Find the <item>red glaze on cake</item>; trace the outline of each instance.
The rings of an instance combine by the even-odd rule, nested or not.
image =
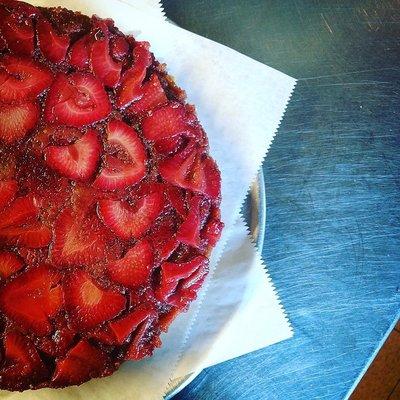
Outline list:
[[[223,225],[220,219],[220,173],[208,150],[207,138],[196,116],[194,107],[185,103],[185,96],[149,50],[149,44],[122,34],[111,21],[82,15],[62,8],[44,9],[13,0],[0,0],[0,337],[2,350],[0,360],[0,388],[10,390],[78,385],[92,378],[110,375],[126,360],[137,360],[151,355],[156,347],[161,346],[160,333],[166,331],[176,315],[185,310],[196,295],[208,271],[208,255],[219,238]]]

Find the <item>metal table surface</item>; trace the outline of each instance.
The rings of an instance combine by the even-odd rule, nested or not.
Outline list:
[[[344,399],[365,370],[399,315],[400,305],[400,49],[400,1],[359,1],[173,0],[164,0],[166,15],[181,26],[225,44],[300,80],[281,126],[264,165],[267,193],[267,226],[263,255],[295,330],[293,339],[208,369],[173,399],[204,400],[270,400]]]

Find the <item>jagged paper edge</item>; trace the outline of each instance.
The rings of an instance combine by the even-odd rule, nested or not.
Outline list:
[[[163,398],[165,398],[172,389],[173,379],[174,373],[180,360],[182,359],[185,349],[187,343],[191,334],[193,326],[196,321],[211,280],[218,265],[225,251],[226,246],[229,239],[229,233],[224,239],[224,241],[221,246],[220,253],[217,258],[214,267],[210,270],[201,290],[198,294],[195,304],[192,304],[191,307],[196,306],[197,308],[190,322],[189,322],[187,330],[179,350],[177,352],[177,356],[176,361],[171,369],[171,376],[163,393]],[[266,148],[265,153],[259,162],[259,167],[255,173],[251,182],[254,182],[268,154],[270,148],[278,132],[290,101],[297,84],[297,79],[295,79],[284,108],[282,114],[272,138],[272,139]],[[261,257],[260,257],[268,278],[274,289],[274,294],[276,294],[278,298],[279,304],[284,313],[285,319],[288,323],[292,336],[294,332],[292,326],[285,310],[284,309],[276,288],[272,281],[268,272],[266,266]],[[241,209],[251,189],[251,184],[250,184],[243,199],[235,213],[241,219]],[[250,234],[250,241],[254,244],[254,239],[253,241]],[[257,246],[254,246],[256,252],[258,253]]]

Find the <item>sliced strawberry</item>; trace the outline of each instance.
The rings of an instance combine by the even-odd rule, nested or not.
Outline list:
[[[116,235],[123,239],[138,238],[148,230],[161,211],[164,205],[163,194],[155,192],[144,196],[137,201],[135,207],[131,207],[128,203],[115,200],[100,200],[98,204],[98,212],[105,225],[109,227]]]
[[[18,189],[18,185],[16,181],[14,180],[6,180],[4,181],[0,181],[0,211],[5,207],[12,201],[14,200],[16,194]]]
[[[60,327],[56,326],[55,331],[50,338],[47,336],[38,338],[35,342],[36,347],[49,355],[54,356],[64,356],[68,350],[71,345],[76,333],[71,329],[65,325]]]
[[[18,15],[19,14],[10,14],[0,22],[0,29],[3,36],[6,42],[8,47],[11,51],[20,55],[32,55],[34,48],[34,31],[33,27],[32,20]]]
[[[91,329],[103,322],[112,319],[125,309],[126,303],[125,297],[120,293],[100,287],[88,274],[81,270],[77,270],[68,275],[65,285],[65,298],[67,310],[71,318],[71,322],[79,329]]]
[[[123,258],[114,262],[109,264],[107,268],[110,276],[112,280],[128,287],[133,287],[145,284],[149,281],[153,267],[153,250],[151,245],[146,239],[138,242],[131,248],[127,252]]]
[[[70,64],[75,67],[79,69],[84,70],[89,67],[89,61],[90,53],[89,49],[90,45],[90,40],[89,36],[84,36],[73,44],[71,48],[70,55]]]
[[[197,256],[191,260],[187,262],[180,263],[164,262],[161,266],[161,280],[160,285],[156,292],[156,295],[158,299],[163,301],[167,301],[169,296],[174,292],[178,285],[179,281],[188,278],[200,268],[206,267],[208,263],[208,259],[203,256]]]
[[[102,81],[105,86],[110,87],[114,87],[119,83],[122,67],[122,63],[113,60],[110,54],[110,47],[108,38],[94,41],[91,47],[90,59],[92,70],[95,76]]]
[[[124,107],[133,101],[139,99],[142,95],[141,90],[141,86],[147,72],[147,68],[151,65],[152,57],[149,48],[149,43],[145,42],[137,42],[133,51],[133,66],[124,73],[121,79],[121,84],[117,92],[117,100],[116,105],[119,107]]]
[[[5,335],[4,339],[5,359],[5,364],[0,373],[2,378],[2,382],[8,386],[13,390],[24,389],[26,384],[29,383],[33,384],[45,378],[47,374],[47,371],[33,343],[24,335],[16,331],[8,331]]]
[[[31,17],[35,16],[40,13],[38,9],[32,5],[22,1],[16,0],[1,0],[0,6],[1,5],[5,6],[8,9],[13,9],[14,12],[17,12],[22,15],[26,17]]]
[[[5,314],[11,319],[15,321],[22,327],[27,330],[31,330],[39,335],[46,335],[50,333],[52,329],[52,325],[50,319],[60,310],[63,300],[63,292],[60,285],[61,275],[56,271],[45,265],[33,268],[15,278],[0,290],[0,307]]]
[[[154,310],[147,306],[140,306],[122,318],[116,320],[109,323],[109,325],[115,336],[119,345],[123,344],[130,334],[144,321],[149,319],[153,320],[156,318],[156,314]]]
[[[25,137],[36,124],[39,118],[40,112],[38,104],[33,102],[31,103],[25,103],[17,105],[0,104],[0,140],[10,144],[18,141]]]
[[[181,242],[191,246],[198,247],[200,244],[200,230],[201,226],[200,210],[200,206],[203,199],[201,196],[193,196],[191,200],[190,199],[189,212],[186,218],[178,230],[176,238]]]
[[[176,307],[172,307],[171,310],[166,313],[161,315],[159,319],[159,327],[162,332],[167,332],[169,327],[177,316],[181,313],[180,309]]]
[[[24,223],[29,222],[37,218],[39,213],[39,209],[38,204],[36,200],[31,194],[27,196],[18,198],[11,203],[9,207],[8,207],[0,213],[0,231],[2,227],[3,228],[14,225],[20,225]]]
[[[175,185],[201,193],[214,200],[219,202],[221,187],[221,182],[220,173],[213,159],[206,155],[201,154],[189,143],[187,146],[173,156],[160,163],[159,167],[159,171],[163,179]]]
[[[106,128],[108,146],[122,154],[120,158],[125,157],[125,161],[111,155],[106,156],[105,165],[100,174],[94,182],[94,186],[103,190],[108,190],[123,189],[131,185],[138,183],[146,175],[146,152],[143,144],[139,138],[136,131],[131,127],[123,122],[118,120],[113,120],[108,123]]]
[[[102,343],[109,345],[113,345],[117,344],[117,340],[113,332],[109,326],[110,325],[104,324],[88,333],[87,337],[94,339]]]
[[[183,137],[184,136],[178,135],[175,136],[166,138],[159,140],[158,141],[154,143],[154,148],[156,152],[163,155],[167,155],[176,152],[179,147],[181,147],[182,143],[184,142]]]
[[[45,106],[45,117],[48,122],[56,122],[76,127],[79,127],[93,123],[103,119],[107,117],[111,111],[111,106],[109,98],[101,82],[90,74],[78,73],[74,73],[68,76],[63,74],[59,74],[50,89]]]
[[[61,35],[57,34],[51,23],[43,18],[40,18],[37,22],[36,26],[38,35],[38,43],[41,51],[44,56],[49,60],[54,63],[58,63],[64,60],[68,49],[70,40],[68,35]]]
[[[19,246],[31,248],[38,248],[45,247],[51,242],[52,234],[50,230],[47,226],[38,223],[32,225],[16,227],[12,226],[0,229],[0,241],[4,241],[4,244],[14,246]]]
[[[127,55],[129,51],[129,45],[126,39],[122,36],[117,36],[111,40],[111,50],[112,56],[118,60],[120,60],[124,59]]]
[[[12,56],[6,56],[0,59],[0,101],[7,103],[14,102],[25,102],[29,100],[35,100],[37,96],[50,86],[53,79],[51,72],[43,65],[35,62],[29,59],[19,58]]]
[[[100,139],[95,129],[89,129],[87,133],[85,134],[73,144],[66,146],[50,146],[46,148],[44,153],[47,164],[53,169],[62,175],[70,179],[84,181],[90,179],[93,175],[100,159],[101,147]]]
[[[201,236],[205,239],[207,240],[209,246],[210,246],[214,247],[219,240],[221,236],[224,225],[220,220],[219,218],[210,218],[206,224],[205,225],[201,232]]]
[[[61,387],[68,385],[76,385],[84,382],[92,378],[105,374],[104,371],[109,361],[108,356],[101,350],[89,344],[89,342],[85,340],[81,340],[69,351],[64,359],[57,361],[56,368],[52,379],[53,385]]]
[[[153,347],[146,348],[142,342],[146,337],[150,327],[153,323],[153,318],[147,318],[139,327],[135,333],[134,337],[128,348],[127,352],[125,353],[124,360],[138,360],[143,358],[152,354]]]
[[[60,213],[55,223],[54,232],[54,242],[51,251],[51,258],[56,267],[62,267],[72,265],[81,265],[93,263],[101,260],[106,257],[105,233],[100,227],[97,218],[85,217],[77,213],[73,213],[71,209],[66,209]]]
[[[176,239],[177,223],[176,216],[171,213],[170,215],[163,216],[163,218],[159,219],[148,236],[149,240],[152,242],[154,250],[157,256],[157,261],[163,261],[169,257],[175,250],[179,244],[178,240]]]
[[[211,157],[207,156],[203,161],[202,166],[205,176],[206,184],[205,182],[205,187],[203,191],[204,194],[217,201],[221,200],[220,199],[221,193],[221,175],[219,170],[215,162]]]
[[[168,100],[166,96],[163,88],[161,84],[157,75],[153,74],[150,78],[149,81],[144,84],[141,90],[142,96],[141,98],[134,102],[128,107],[128,111],[137,114],[141,114],[146,111],[151,110],[158,106],[167,102]]]
[[[166,185],[166,194],[167,198],[172,206],[178,214],[180,217],[185,218],[187,214],[186,204],[184,191],[178,187],[170,185]]]
[[[1,279],[5,279],[21,269],[22,268],[24,264],[21,258],[16,255],[16,254],[9,251],[0,251],[0,277]]]
[[[146,139],[155,141],[175,136],[187,132],[190,127],[187,122],[185,109],[180,103],[171,103],[156,110],[143,120],[143,125],[142,127],[143,133]]]

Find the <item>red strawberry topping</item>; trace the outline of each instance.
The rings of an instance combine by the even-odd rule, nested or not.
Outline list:
[[[123,258],[108,265],[108,272],[112,280],[128,287],[133,287],[148,283],[152,271],[153,263],[153,248],[147,240],[138,241],[132,248],[130,248]]]
[[[19,58],[12,56],[5,56],[0,59],[0,101],[7,103],[14,102],[25,102],[29,100],[35,100],[37,96],[50,86],[53,79],[52,75],[47,67],[25,58]]]
[[[1,279],[5,279],[21,269],[23,266],[23,262],[20,257],[13,253],[8,251],[0,251],[0,277]]]
[[[7,47],[13,52],[24,55],[31,55],[34,49],[34,31],[33,27],[32,20],[19,16],[15,14],[10,14],[0,22],[0,30],[7,44]]]
[[[72,126],[79,127],[99,121],[107,117],[111,110],[109,98],[101,82],[89,74],[75,73],[68,76],[63,74],[59,74],[50,89],[45,106],[45,116],[48,122],[55,122]]]
[[[73,44],[71,48],[70,55],[70,64],[74,67],[83,70],[87,69],[89,65],[89,56],[90,58],[89,49],[89,44],[90,40],[88,36],[84,36]]]
[[[144,196],[137,201],[134,207],[131,207],[128,203],[114,200],[101,200],[98,204],[98,212],[105,224],[107,226],[118,236],[123,239],[137,238],[144,234],[150,227],[156,217],[158,216],[162,209],[164,201],[162,194],[156,192]]]
[[[0,229],[6,227],[14,225],[20,225],[26,222],[30,222],[38,217],[39,210],[38,205],[36,199],[31,195],[24,197],[20,197],[15,200],[11,204],[11,205],[0,213]]]
[[[208,140],[192,106],[186,104],[184,91],[178,87],[149,50],[149,45],[119,31],[112,20],[86,16],[61,8],[38,8],[16,0],[0,0],[0,349],[0,389],[15,390],[62,387],[82,383],[92,378],[106,376],[116,371],[125,360],[139,360],[152,354],[161,344],[160,333],[167,330],[173,319],[193,301],[208,272],[208,257],[220,236],[223,225],[220,219],[220,176],[217,166],[208,153]]]
[[[54,235],[54,243],[51,252],[51,257],[56,267],[62,267],[70,265],[82,265],[99,261],[105,258],[106,254],[106,246],[104,233],[99,225],[99,221],[92,217],[86,217],[78,213],[74,213],[69,209],[65,209],[60,214],[55,222]]]
[[[56,171],[67,178],[84,181],[90,179],[93,175],[97,167],[100,158],[101,146],[100,140],[96,130],[90,128],[86,134],[85,134],[73,144],[66,146],[50,146],[46,148],[44,153],[47,164]]]
[[[66,307],[73,325],[80,329],[90,329],[116,316],[124,310],[126,305],[126,300],[124,296],[118,292],[103,288],[86,273],[81,270],[77,270],[67,277],[65,285],[65,295]]]
[[[175,136],[184,133],[190,129],[186,121],[186,116],[184,107],[181,104],[171,103],[155,111],[143,121],[143,133],[147,140],[158,140]]]
[[[31,248],[38,248],[45,247],[50,244],[52,236],[50,229],[46,226],[40,223],[34,223],[34,224],[15,227],[11,226],[4,228],[0,229],[0,242],[4,241],[4,244],[11,246],[21,246]]]
[[[103,371],[108,362],[108,357],[104,352],[90,344],[85,340],[81,340],[68,352],[65,358],[58,361],[56,367],[52,381],[56,386],[77,385],[93,377],[99,376],[101,374],[105,375]]]
[[[23,389],[26,381],[33,383],[38,382],[47,375],[47,371],[33,343],[28,338],[17,331],[8,331],[4,337],[5,359],[5,364],[0,372],[0,375],[6,387],[13,389]]]
[[[25,103],[17,105],[0,104],[0,141],[2,140],[7,143],[13,143],[25,137],[33,127],[34,128],[39,118],[39,106],[35,103]]]
[[[123,122],[118,120],[113,120],[108,123],[106,131],[107,133],[107,143],[110,151],[114,151],[116,155],[106,155],[103,168],[99,176],[95,180],[94,185],[99,188],[105,190],[109,190],[122,189],[139,182],[145,176],[146,170],[146,154],[145,149],[135,130]],[[119,151],[120,158],[117,157]]]
[[[64,60],[68,49],[70,40],[68,35],[61,35],[57,34],[51,23],[42,18],[37,21],[38,42],[40,49],[43,55],[49,60],[54,63],[58,63]]]
[[[143,81],[146,75],[147,69],[150,65],[152,61],[152,57],[149,51],[149,43],[145,42],[137,42],[133,51],[133,66],[124,73],[121,80],[121,84],[117,93],[117,107],[124,107],[130,104],[132,101],[137,100],[142,96],[141,87]]]
[[[94,75],[98,77],[104,84],[106,86],[111,87],[115,87],[119,81],[122,68],[122,64],[113,60],[110,54],[110,48],[108,39],[100,39],[102,40],[97,40],[92,44],[91,51],[90,55],[91,65]]]
[[[177,238],[180,242],[196,247],[200,246],[200,226],[201,222],[200,215],[200,205],[202,201],[202,196],[194,196],[190,202],[190,207],[189,212],[185,220],[180,227],[177,233]]]
[[[18,189],[18,185],[16,181],[14,180],[7,180],[5,181],[0,181],[0,211],[6,206],[14,199]]]
[[[19,275],[0,290],[0,307],[9,318],[17,323],[26,330],[31,330],[39,335],[46,335],[50,333],[52,328],[50,320],[61,308],[63,300],[63,292],[60,283],[61,276],[56,271],[45,265],[43,265]]]
[[[163,88],[157,75],[154,74],[150,77],[149,81],[144,84],[141,90],[141,97],[135,101],[128,107],[128,111],[137,114],[141,114],[167,102],[168,101]]]
[[[130,334],[143,322],[150,319],[152,320],[156,318],[156,314],[154,310],[145,306],[140,306],[128,314],[124,317],[114,321],[110,322],[109,325],[117,340],[117,344],[123,344]]]

